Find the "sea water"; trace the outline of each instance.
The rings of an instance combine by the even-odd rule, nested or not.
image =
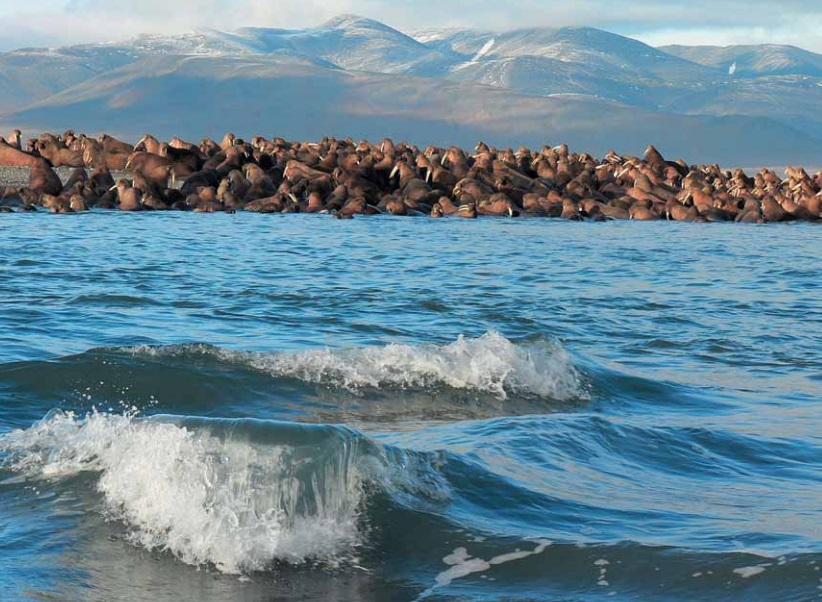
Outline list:
[[[610,222],[578,223],[537,219],[442,219],[373,217],[342,221],[304,215],[90,214],[62,216],[11,214],[0,218],[0,600],[808,600],[822,599],[822,235],[819,226]]]

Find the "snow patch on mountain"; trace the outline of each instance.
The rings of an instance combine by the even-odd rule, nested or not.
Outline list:
[[[495,43],[495,38],[493,38],[485,43],[482,47],[471,60],[471,62],[475,62],[479,60],[489,52],[493,47]]]

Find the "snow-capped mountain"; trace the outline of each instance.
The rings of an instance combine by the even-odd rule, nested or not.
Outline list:
[[[654,48],[633,39],[589,27],[567,27],[558,29],[546,28],[524,29],[501,33],[446,30],[440,32],[424,31],[413,35],[431,47],[443,51],[449,49],[473,60],[496,60],[505,58],[540,57],[576,65],[586,65],[599,69],[608,69],[623,78],[657,79],[685,81],[701,79],[710,76],[713,70]]]
[[[230,32],[208,30],[176,36],[143,35],[125,42],[84,45],[53,49],[26,49],[0,54],[0,124],[105,129],[111,123],[126,131],[130,109],[136,116],[143,101],[156,103],[136,128],[140,133],[154,122],[172,124],[167,118],[195,97],[216,107],[231,106],[242,111],[243,97],[235,94],[239,89],[250,98],[261,90],[290,99],[275,117],[262,109],[247,112],[243,126],[259,122],[259,131],[272,131],[281,122],[323,125],[331,133],[377,131],[375,118],[400,137],[421,137],[423,132],[452,132],[463,139],[496,136],[498,124],[506,123],[497,141],[515,146],[524,138],[576,139],[596,146],[588,151],[614,147],[639,154],[647,143],[665,141],[678,153],[722,147],[717,138],[734,134],[741,164],[749,156],[763,157],[756,133],[767,130],[770,140],[781,138],[814,154],[822,133],[822,56],[796,48],[779,46],[654,48],[635,40],[592,28],[546,28],[499,32],[447,29],[405,33],[377,21],[344,14],[317,27],[300,30],[245,28]],[[186,109],[186,126],[204,118],[205,112]],[[366,122],[353,116],[368,114],[368,126],[357,129],[354,124]],[[608,121],[608,114],[618,115],[619,126]],[[659,131],[647,131],[647,123],[658,123]],[[216,83],[229,80],[237,90]],[[517,115],[528,128],[516,127]],[[301,111],[309,111],[307,118],[293,116]]]

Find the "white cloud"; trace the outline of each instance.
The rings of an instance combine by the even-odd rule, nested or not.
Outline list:
[[[822,27],[813,23],[806,23],[800,26],[789,28],[743,27],[715,28],[691,28],[687,29],[669,28],[660,28],[631,36],[651,45],[658,46],[671,44],[720,46],[762,44],[784,44],[797,46],[815,52],[822,53]]]

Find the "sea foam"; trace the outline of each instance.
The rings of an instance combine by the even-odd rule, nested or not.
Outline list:
[[[334,563],[353,558],[362,537],[358,516],[363,496],[362,479],[355,465],[357,441],[347,432],[328,428],[329,435],[316,444],[303,446],[254,441],[246,437],[235,437],[200,426],[193,428],[165,421],[95,413],[80,419],[72,414],[55,411],[29,429],[12,431],[0,437],[0,452],[5,458],[0,465],[33,479],[59,480],[84,472],[100,473],[97,488],[104,497],[107,515],[128,525],[131,541],[148,549],[168,551],[190,565],[211,565],[225,573],[243,573],[266,569],[274,560],[299,564],[311,560]]]
[[[454,342],[444,345],[419,345],[393,344],[371,347],[311,350],[289,353],[266,353],[239,351],[198,344],[173,345],[160,347],[140,346],[123,350],[138,355],[165,356],[200,354],[213,356],[221,361],[239,363],[277,377],[295,378],[305,382],[340,388],[355,392],[371,388],[423,389],[441,387],[480,392],[504,399],[510,394],[535,396],[561,400],[587,397],[579,373],[573,364],[570,354],[558,343],[542,340],[519,344],[511,341],[497,332],[489,332],[477,338],[460,337]]]

